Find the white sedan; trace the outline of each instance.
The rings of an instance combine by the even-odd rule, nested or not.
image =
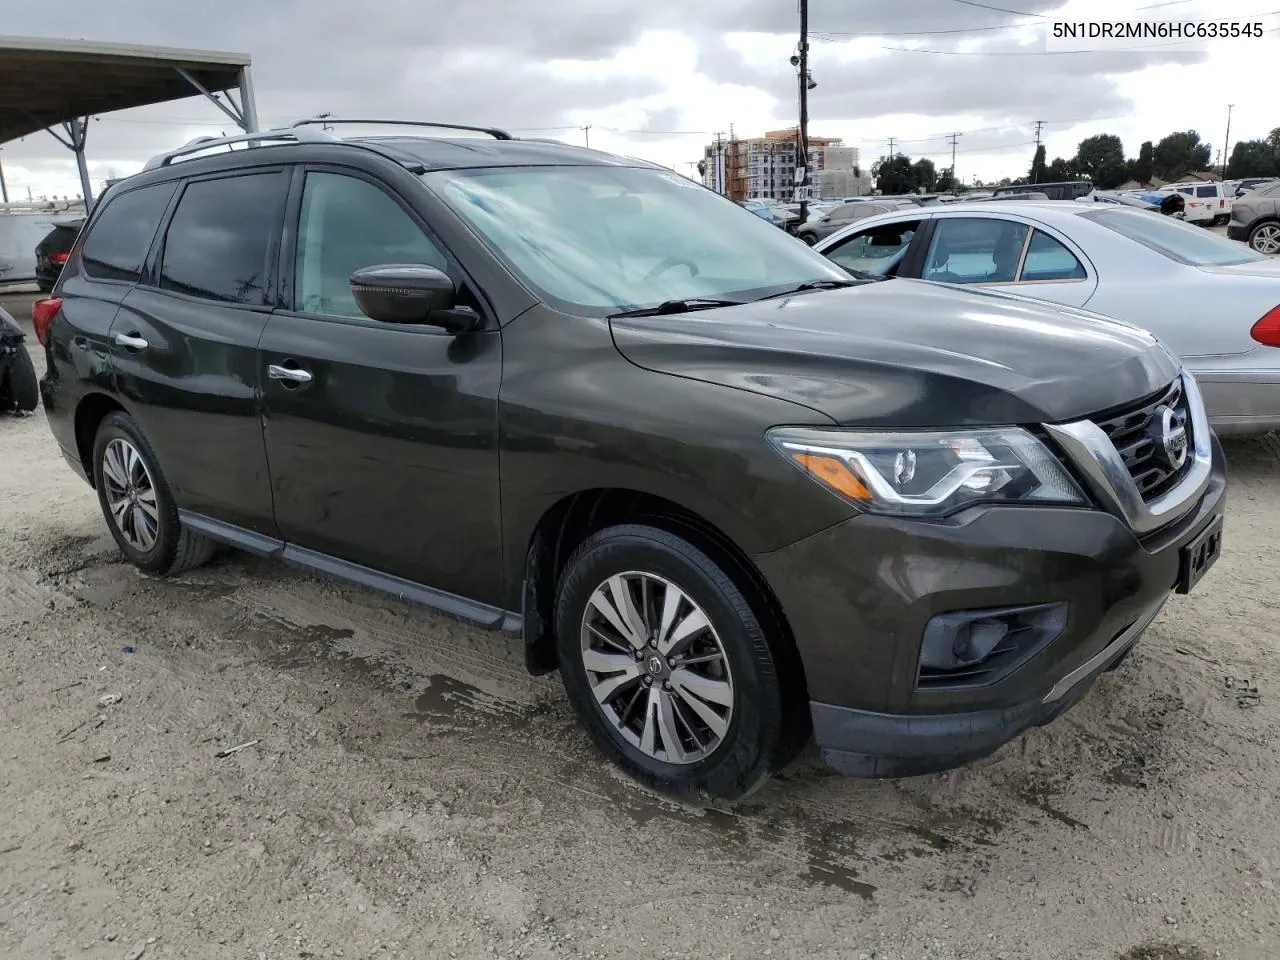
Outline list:
[[[1069,201],[990,201],[911,209],[869,217],[819,242],[814,248],[851,272],[960,284],[1082,308],[1147,329],[1181,358],[1200,383],[1213,425],[1221,435],[1258,433],[1280,428],[1280,259],[1269,258],[1206,230],[1152,212],[1107,204],[1085,204]]]

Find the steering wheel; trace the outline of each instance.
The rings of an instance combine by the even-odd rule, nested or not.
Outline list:
[[[652,280],[661,273],[676,266],[687,266],[691,272],[691,276],[697,276],[700,272],[698,266],[689,260],[678,257],[667,257],[654,266],[645,277],[645,280]]]

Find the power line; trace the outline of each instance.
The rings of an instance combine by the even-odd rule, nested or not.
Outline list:
[[[1009,14],[1014,16],[1031,17],[1041,20],[1051,19],[1043,14],[1030,13],[987,4],[973,0],[953,0],[953,2],[976,8]]]

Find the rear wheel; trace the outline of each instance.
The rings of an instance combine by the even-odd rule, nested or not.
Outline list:
[[[178,574],[207,562],[216,550],[216,543],[182,527],[176,506],[151,447],[135,422],[127,414],[116,412],[105,417],[97,430],[93,453],[94,479],[103,513],[113,537],[128,560],[139,569],[158,575]]]
[[[558,590],[556,622],[562,680],[578,715],[602,753],[634,778],[657,791],[681,799],[735,799],[750,792],[790,761],[804,741],[796,728],[795,691],[784,689],[778,665],[783,637],[770,636],[733,580],[708,555],[677,536],[645,525],[611,527],[588,538],[571,556]]]
[[[1268,222],[1255,226],[1249,235],[1248,243],[1251,248],[1260,253],[1271,255],[1280,253],[1280,223],[1274,222]]]
[[[799,234],[804,243],[810,246],[814,246],[817,241],[816,235],[809,233],[803,233]]]

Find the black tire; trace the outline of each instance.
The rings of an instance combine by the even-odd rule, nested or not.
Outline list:
[[[37,377],[33,363],[28,352],[22,344],[18,344],[8,362],[7,378],[0,376],[0,402],[3,406],[3,412],[29,412],[35,410],[39,402],[39,393]]]
[[[1278,225],[1276,221],[1271,220],[1258,223],[1252,227],[1249,233],[1247,241],[1248,246],[1257,252],[1264,252],[1260,247],[1258,239],[1264,229],[1269,229],[1274,230]]]
[[[96,435],[93,450],[93,478],[105,520],[113,537],[129,562],[143,571],[160,576],[176,575],[206,563],[216,552],[216,543],[183,527],[180,522],[176,506],[159,466],[157,459],[145,436],[132,418],[122,412],[114,412],[103,418]],[[141,549],[131,543],[113,516],[109,506],[104,471],[104,459],[108,445],[115,439],[124,440],[136,450],[143,464],[155,494],[156,518],[154,542],[148,549]]]
[[[734,800],[750,793],[789,763],[808,740],[802,690],[787,680],[785,640],[776,628],[766,629],[734,580],[701,550],[672,533],[642,525],[622,525],[596,532],[581,544],[569,560],[558,587],[555,622],[562,680],[578,717],[602,753],[637,781],[663,794],[681,800]],[[702,609],[720,641],[733,679],[733,707],[728,726],[719,743],[703,758],[686,764],[666,762],[646,753],[626,738],[597,702],[583,660],[581,634],[589,600],[594,591],[612,576],[630,572],[660,576],[673,584]]]
[[[1217,215],[1213,221],[1213,227],[1222,226],[1227,224],[1230,220],[1230,215]]]
[[[798,234],[799,238],[807,245],[812,247],[812,246],[816,245],[818,239],[815,234],[806,232]]]

